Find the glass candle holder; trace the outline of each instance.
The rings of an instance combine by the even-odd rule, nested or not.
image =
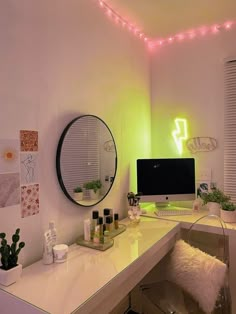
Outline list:
[[[128,216],[131,221],[131,222],[135,223],[139,223],[140,221],[141,210],[139,205],[135,206],[129,206],[128,211]]]

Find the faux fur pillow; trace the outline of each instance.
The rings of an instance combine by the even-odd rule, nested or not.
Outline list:
[[[168,279],[177,284],[194,298],[198,302],[200,307],[207,313],[211,313],[214,308],[220,289],[223,285],[227,269],[226,265],[218,259],[207,254],[198,249],[191,246],[182,240],[176,242],[173,252],[171,253],[170,262],[168,265]]]

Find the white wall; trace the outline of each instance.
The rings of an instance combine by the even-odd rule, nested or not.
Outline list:
[[[219,187],[223,187],[223,136],[224,93],[223,70],[224,59],[230,56],[236,56],[236,43],[235,41],[236,29],[227,32],[223,31],[215,35],[208,35],[202,38],[185,41],[181,43],[174,43],[161,48],[153,54],[151,67],[152,71],[152,144],[154,157],[179,157],[171,133],[174,127],[174,118],[179,117],[188,118],[189,137],[207,136],[216,138],[218,142],[218,148],[211,152],[203,152],[192,155],[186,148],[183,153],[184,157],[196,157],[196,164],[197,176],[202,168],[212,168],[212,181],[217,183]]]
[[[0,55],[1,64],[0,77],[0,139],[18,138],[19,130],[39,130],[40,196],[40,214],[21,219],[20,212],[20,205],[0,208],[0,231],[11,235],[17,226],[21,228],[21,237],[27,244],[21,255],[20,261],[25,265],[29,264],[40,258],[42,253],[42,235],[51,219],[55,220],[59,235],[59,242],[68,244],[73,243],[82,230],[83,220],[90,216],[92,208],[83,208],[72,203],[62,193],[56,177],[55,162],[57,144],[62,131],[69,121],[82,114],[94,114],[104,120],[111,129],[116,142],[118,153],[118,169],[116,179],[108,197],[95,208],[101,210],[105,207],[111,207],[123,217],[126,213],[126,195],[128,191],[135,190],[135,159],[150,155],[150,131],[149,60],[143,43],[110,21],[98,7],[95,1],[81,0],[54,0],[50,1],[10,0],[1,2],[0,17],[1,22],[0,35],[1,44]],[[130,171],[134,175],[130,178]]]

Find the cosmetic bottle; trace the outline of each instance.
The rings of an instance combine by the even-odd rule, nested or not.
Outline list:
[[[114,216],[114,228],[117,229],[119,228],[119,217],[118,213],[115,213]]]
[[[44,243],[43,260],[43,264],[48,265],[53,263],[53,249],[52,240],[51,231],[50,229],[44,233]]]
[[[49,224],[49,229],[51,232],[52,247],[53,245],[54,247],[57,243],[57,231],[55,227],[55,223],[54,221],[50,221]]]
[[[99,241],[100,243],[104,243],[104,237],[103,222],[103,217],[99,217],[98,219],[99,233]]]
[[[109,242],[111,238],[110,239],[110,234],[108,230],[105,230],[104,233],[104,243],[108,243]]]
[[[97,225],[95,226],[95,230],[93,238],[93,242],[95,243],[99,243],[100,241],[100,227],[101,226]]]
[[[96,226],[97,226],[98,221],[99,213],[98,211],[94,211],[92,212],[92,216],[91,231],[91,240],[93,240],[94,235]]]
[[[112,216],[106,216],[105,225],[106,223],[106,231],[111,232],[113,228],[112,229],[112,224],[113,220]]]
[[[109,208],[104,208],[103,212],[104,220],[105,221],[106,221],[106,217],[111,215],[110,210]]]
[[[84,222],[84,240],[86,241],[90,241],[91,239],[91,223],[90,219],[85,219]]]

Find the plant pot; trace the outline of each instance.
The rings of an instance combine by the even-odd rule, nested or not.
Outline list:
[[[219,203],[213,202],[208,202],[207,205],[208,211],[209,209],[209,214],[220,216],[221,205]]]
[[[236,210],[232,211],[225,210],[221,209],[220,214],[221,219],[225,222],[232,223],[236,222]]]
[[[83,192],[76,192],[78,193],[74,192],[74,199],[75,201],[79,201],[83,200]]]
[[[12,284],[18,280],[21,276],[22,272],[22,266],[23,265],[19,264],[13,268],[9,269],[10,270],[5,270],[1,268],[0,269],[0,284],[6,286],[8,286]]]
[[[96,194],[93,189],[90,189],[89,192],[89,196],[91,200],[95,200],[99,198],[100,193],[100,189],[99,188],[96,192]]]

